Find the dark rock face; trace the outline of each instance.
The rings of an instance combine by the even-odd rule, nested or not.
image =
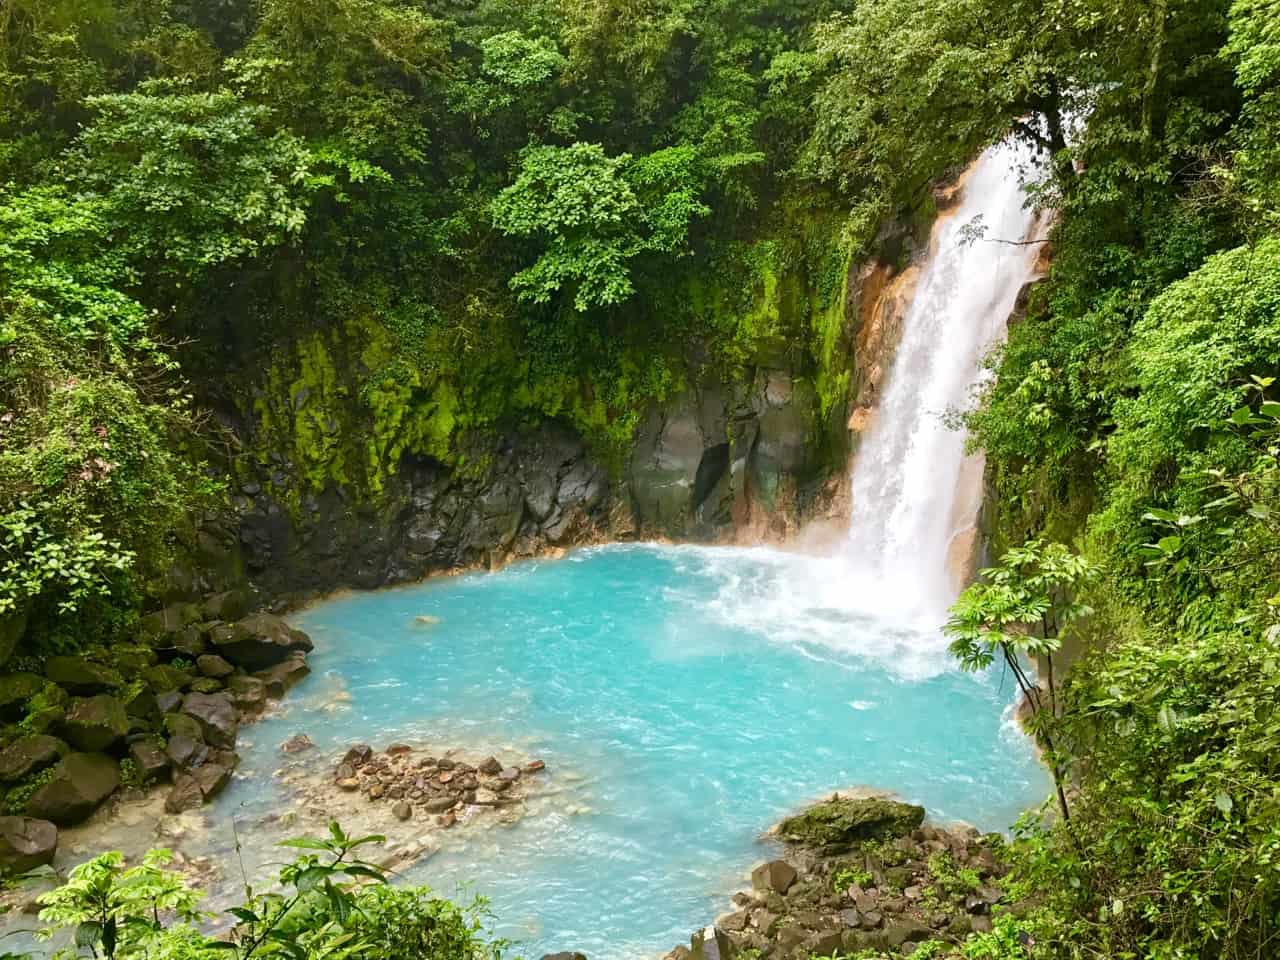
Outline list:
[[[753,889],[768,892],[773,892],[785,895],[797,878],[798,874],[794,867],[784,861],[776,860],[761,865],[753,870],[751,877]]]
[[[0,867],[11,874],[21,874],[52,862],[56,851],[58,839],[57,826],[46,820],[15,816],[0,817]]]
[[[286,692],[310,673],[303,654],[296,653],[280,663],[254,674],[259,679],[263,681],[268,698],[281,699]]]
[[[811,847],[846,847],[858,841],[891,839],[909,834],[923,823],[925,812],[922,807],[880,798],[854,799],[834,799],[815,805],[797,816],[788,818],[779,825],[778,832],[783,839]]]
[[[64,758],[55,768],[51,780],[39,788],[28,801],[27,812],[32,817],[48,820],[59,826],[70,826],[86,818],[120,786],[119,767],[115,760],[102,754],[92,753],[73,753]]]
[[[152,781],[162,779],[167,776],[170,766],[170,759],[165,752],[153,743],[145,741],[139,741],[130,745],[129,755],[144,779]]]
[[[73,701],[64,721],[63,730],[66,740],[82,751],[92,752],[105,750],[122,740],[129,731],[129,722],[123,703],[109,695],[101,694],[96,696]]]
[[[33,773],[52,765],[69,752],[68,746],[62,741],[52,736],[40,734],[18,740],[0,752],[0,781],[18,781]]]
[[[240,520],[240,549],[252,579],[272,593],[325,589],[341,585],[368,588],[423,577],[432,572],[493,563],[594,539],[657,535],[702,540],[724,538],[749,515],[751,504],[799,518],[827,509],[816,499],[828,478],[844,474],[849,442],[842,409],[829,415],[845,438],[829,444],[826,427],[818,423],[818,401],[808,379],[781,367],[760,370],[751,382],[731,387],[715,384],[697,386],[652,409],[637,431],[628,463],[613,476],[572,431],[553,423],[480,442],[467,460],[488,464],[483,472],[453,470],[435,460],[406,456],[374,497],[332,484],[322,491],[300,490],[287,457],[235,499]],[[292,489],[301,496],[302,508],[286,506]]]

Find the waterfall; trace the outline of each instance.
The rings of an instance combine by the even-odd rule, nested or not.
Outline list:
[[[982,457],[965,453],[965,435],[946,421],[947,412],[967,408],[982,375],[982,356],[1001,341],[1020,288],[1035,275],[1039,246],[1025,243],[1046,228],[1043,218],[1025,207],[1024,173],[1038,174],[1031,152],[1007,141],[984,152],[958,183],[955,203],[935,223],[927,256],[911,271],[916,280],[902,319],[900,340],[871,413],[857,420],[864,425],[851,476],[852,506],[849,532],[830,553],[754,548],[707,551],[704,569],[714,570],[722,586],[703,602],[720,620],[748,635],[765,636],[818,657],[852,652],[906,679],[928,678],[952,668],[940,628],[969,568],[982,494]],[[984,235],[975,238],[974,221],[980,222]]]
[[[980,379],[982,356],[1003,338],[1006,323],[1022,286],[1035,275],[1039,245],[1018,242],[1033,239],[1044,226],[1036,212],[1025,207],[1022,172],[1034,167],[1030,152],[1010,140],[986,150],[964,175],[957,207],[938,218],[908,311],[884,390],[855,456],[852,477],[852,510],[848,548],[858,593],[875,597],[878,609],[938,623],[959,587],[956,565],[963,566],[981,503],[982,457],[965,453],[965,435],[945,422],[946,411],[966,408]]]

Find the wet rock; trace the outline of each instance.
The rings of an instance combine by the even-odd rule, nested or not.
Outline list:
[[[515,783],[521,776],[521,772],[519,768],[515,767],[506,767],[498,775],[498,779],[509,784]]]
[[[230,676],[235,672],[235,668],[224,658],[216,654],[204,654],[197,658],[196,665],[201,674],[208,678],[223,679]]]
[[[496,776],[501,772],[503,768],[500,762],[494,757],[490,756],[481,762],[478,768],[479,772],[488,776]]]
[[[285,661],[296,652],[310,652],[314,647],[306,634],[289,626],[283,619],[272,614],[260,613],[242,619],[234,624],[216,628],[209,636],[219,654],[231,662],[251,671],[261,671]]]
[[[68,742],[82,751],[93,752],[105,750],[123,739],[129,730],[129,722],[123,703],[106,693],[73,701],[63,723],[63,732]]]
[[[0,781],[11,782],[21,780],[30,774],[41,770],[58,762],[61,757],[69,752],[69,748],[64,742],[53,736],[38,734],[18,740],[0,752]]]
[[[387,747],[385,753],[389,756],[394,757],[407,755],[413,752],[413,748],[410,745],[402,743],[396,743]]]
[[[756,890],[774,892],[780,894],[786,894],[798,877],[797,870],[785,861],[775,860],[758,866],[752,871],[751,878],[752,887]]]
[[[368,790],[368,796],[370,800],[380,800],[385,794],[385,786],[381,783],[376,783]]]
[[[336,785],[341,789],[348,792],[354,792],[360,789],[360,781],[353,777],[336,779]]]
[[[52,779],[37,790],[28,801],[27,812],[32,817],[48,820],[59,826],[70,826],[86,818],[120,786],[119,766],[113,758],[97,753],[72,753],[62,759],[54,769]]]
[[[45,664],[45,674],[48,679],[76,695],[87,696],[106,692],[123,684],[123,679],[117,670],[78,656],[56,656],[48,659]]]
[[[531,774],[545,770],[546,765],[544,761],[540,760],[532,760],[525,764],[522,772]]]
[[[292,736],[282,743],[280,748],[283,753],[290,754],[294,754],[306,751],[312,749],[315,745],[309,736],[304,733],[299,733]]]
[[[392,807],[392,813],[399,821],[408,821],[412,816],[412,806],[407,802],[401,800]]]
[[[196,720],[199,724],[203,733],[205,742],[213,746],[230,748],[234,747],[239,727],[239,715],[229,695],[223,694],[211,694],[189,693],[183,698],[182,713]]]
[[[274,699],[281,699],[288,690],[310,673],[310,669],[306,663],[304,653],[295,653],[278,664],[256,672],[254,676],[263,681],[266,686],[268,696]]]
[[[132,743],[129,748],[129,756],[145,780],[153,781],[163,779],[168,773],[171,763],[169,756],[154,743],[145,740]]]
[[[430,798],[424,802],[423,807],[424,811],[430,814],[442,813],[448,810],[453,806],[455,802],[451,797],[444,796]]]
[[[58,833],[56,825],[48,820],[17,816],[2,816],[0,820],[0,869],[9,874],[22,874],[51,863],[55,855],[58,841]]]
[[[190,690],[197,693],[208,694],[217,693],[223,690],[223,683],[213,678],[205,677],[200,677],[193,681],[190,686]]]
[[[837,797],[815,805],[796,816],[785,819],[778,827],[778,833],[783,839],[815,848],[831,847],[842,848],[864,840],[891,839],[908,834],[920,826],[925,814],[924,808],[881,798],[841,799]]]
[[[373,750],[368,744],[356,744],[349,749],[344,756],[342,762],[350,765],[354,768],[358,768],[372,760]]]
[[[588,960],[584,954],[577,952],[559,952],[559,953],[543,955],[542,960]]]

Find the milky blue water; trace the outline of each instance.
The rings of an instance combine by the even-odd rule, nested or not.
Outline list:
[[[515,939],[525,957],[560,949],[579,949],[595,960],[663,953],[728,907],[726,897],[770,850],[761,833],[801,802],[833,789],[861,785],[887,788],[927,807],[932,817],[1001,830],[1045,795],[1048,783],[1029,746],[1006,719],[1013,690],[997,676],[975,677],[952,670],[938,633],[885,625],[852,598],[831,606],[830,593],[839,591],[839,567],[767,551],[626,545],[580,550],[561,560],[522,563],[495,574],[476,574],[327,600],[293,619],[314,638],[313,674],[288,696],[284,713],[246,729],[243,776],[218,800],[209,822],[235,814],[255,845],[254,817],[287,808],[269,772],[282,762],[277,745],[292,733],[306,732],[327,756],[354,742],[424,741],[541,757],[549,766],[543,782],[552,799],[511,828],[455,827],[442,851],[407,873],[449,895],[462,880],[491,900],[498,932]]]

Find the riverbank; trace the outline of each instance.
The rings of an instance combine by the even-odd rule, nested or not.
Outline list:
[[[733,894],[731,909],[667,954],[665,960],[726,960],[732,956],[784,960],[851,955],[861,957],[959,957],[959,945],[969,936],[993,931],[992,914],[1006,899],[1000,884],[1007,871],[1000,859],[1001,837],[967,826],[924,823],[926,809],[879,795],[836,794],[775,825],[769,835],[786,843],[782,857],[762,863],[751,872],[751,887]]]

